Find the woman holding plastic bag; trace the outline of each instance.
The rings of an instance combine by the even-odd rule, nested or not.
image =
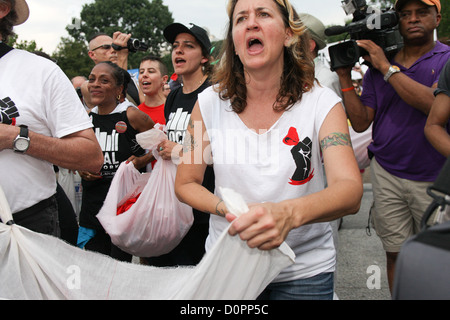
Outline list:
[[[88,89],[92,100],[96,106],[90,113],[96,135],[104,155],[104,163],[101,172],[80,172],[83,187],[82,204],[80,215],[80,227],[78,241],[78,246],[108,255],[121,261],[131,261],[132,256],[124,252],[111,243],[110,238],[96,217],[103,204],[115,174],[121,163],[130,159],[138,170],[143,168],[155,158],[150,154],[145,154],[145,150],[140,147],[136,140],[136,134],[150,130],[154,127],[154,123],[150,117],[135,107],[129,102],[122,98],[125,97],[127,84],[131,79],[127,72],[111,62],[103,62],[98,64],[93,68],[89,77]]]
[[[157,257],[168,253],[178,246],[192,226],[194,218],[192,208],[177,199],[174,190],[174,184],[177,167],[172,161],[162,159],[157,151],[160,144],[168,139],[163,126],[157,124],[154,129],[138,134],[136,138],[140,146],[152,152],[157,161],[155,166],[150,173],[141,174],[132,163],[122,163],[117,171],[109,189],[106,199],[97,217],[111,239],[112,243],[126,252],[138,257]]]
[[[185,26],[179,23],[173,23],[165,28],[164,35],[167,41],[172,44],[172,63],[176,74],[182,78],[183,86],[171,91],[166,101],[165,112],[167,133],[168,139],[159,145],[159,155],[165,160],[178,162],[178,158],[181,146],[185,140],[185,134],[194,105],[197,100],[198,94],[210,86],[209,76],[212,68],[211,61],[211,44],[206,30],[195,25]],[[209,222],[209,215],[194,209],[194,222],[191,228],[180,244],[170,252],[164,255],[143,260],[148,264],[160,267],[182,265],[198,265],[205,252],[205,241],[208,234]],[[207,168],[202,178],[203,185],[210,190],[214,191],[214,176],[212,168]]]
[[[250,247],[265,250],[276,248],[286,241],[296,254],[296,264],[287,268],[266,288],[261,297],[267,299],[333,299],[333,274],[335,266],[335,252],[331,228],[328,222],[358,211],[363,191],[360,174],[351,145],[346,116],[339,98],[334,92],[317,84],[314,79],[314,67],[308,44],[308,36],[295,10],[287,0],[230,0],[228,8],[229,26],[221,62],[212,79],[213,86],[202,93],[193,111],[183,160],[178,168],[175,189],[180,200],[200,210],[213,213],[210,218],[210,230],[206,245],[208,251],[233,220],[229,233],[240,236]],[[250,206],[249,212],[237,218],[228,213],[218,187],[230,188],[241,194]],[[216,181],[216,193],[212,194],[199,184],[208,163],[213,163]],[[324,189],[322,155],[329,187]]]

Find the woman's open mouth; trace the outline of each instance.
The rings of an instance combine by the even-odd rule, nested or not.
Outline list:
[[[247,42],[247,48],[249,53],[252,54],[257,54],[263,51],[264,47],[264,45],[262,41],[260,39],[256,38],[250,38]]]

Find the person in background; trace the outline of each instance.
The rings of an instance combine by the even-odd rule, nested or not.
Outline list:
[[[363,132],[373,124],[372,142],[369,146],[371,181],[373,187],[374,205],[371,211],[375,230],[380,238],[387,256],[387,272],[389,285],[392,292],[397,256],[404,242],[421,229],[421,220],[432,199],[427,195],[427,189],[436,179],[446,159],[434,149],[425,137],[424,130],[428,114],[435,98],[433,94],[439,79],[439,74],[450,57],[450,48],[434,39],[434,34],[441,21],[441,4],[439,0],[398,0],[395,4],[395,9],[399,16],[399,30],[404,42],[403,48],[391,59],[387,58],[382,48],[370,40],[358,40],[357,44],[370,54],[363,58],[374,66],[367,71],[364,78],[362,95],[358,96],[354,89],[351,77],[351,67],[337,69],[343,91],[345,108],[355,131]]]
[[[0,0],[0,174],[1,178],[0,183],[11,209],[15,223],[36,232],[59,236],[60,232],[56,192],[57,184],[53,165],[59,166],[73,170],[83,170],[96,171],[100,169],[103,162],[103,156],[98,142],[92,129],[92,124],[68,78],[54,62],[31,53],[9,47],[5,43],[13,33],[13,27],[23,23],[28,19],[29,9],[25,0]]]
[[[114,33],[112,38],[108,35],[101,32],[93,35],[89,41],[89,50],[88,55],[96,65],[100,62],[107,61],[113,62],[126,71],[128,68],[128,61],[129,51],[127,48],[127,44],[131,37],[131,34],[126,34],[118,31]],[[127,99],[137,107],[144,99],[143,93],[140,92],[137,79],[133,78],[128,85],[127,92]],[[82,87],[83,96],[90,106],[93,104],[88,101],[89,97],[87,90],[87,82]],[[117,50],[114,48],[120,48]]]
[[[163,91],[164,94],[166,98],[167,98],[171,91],[171,88],[169,83],[165,83],[167,84],[164,84]]]
[[[352,78],[353,86],[358,96],[361,96],[363,87],[364,72],[361,66],[359,65],[355,65],[352,70]]]
[[[131,262],[132,256],[112,244],[110,238],[96,217],[102,206],[116,172],[122,162],[127,161],[132,161],[137,169],[142,169],[150,162],[151,158],[138,144],[136,140],[136,134],[152,129],[154,124],[150,117],[135,107],[128,101],[120,102],[126,93],[127,81],[129,81],[128,72],[109,61],[98,63],[91,71],[88,88],[92,100],[96,106],[90,113],[94,127],[95,134],[100,143],[105,159],[100,171],[78,171],[82,179],[82,205],[80,215],[80,228],[78,240],[78,246],[93,251],[100,252],[118,260]],[[116,145],[107,142],[112,140],[117,141]]]
[[[212,69],[210,56],[211,44],[207,32],[203,29],[193,24],[189,27],[179,23],[175,23],[165,27],[164,34],[167,41],[172,44],[172,62],[177,79],[182,78],[182,85],[172,90],[166,101],[165,110],[166,125],[168,140],[159,145],[159,153],[163,159],[178,162],[192,110],[197,100],[198,94],[210,86],[209,76]],[[197,265],[205,254],[205,241],[208,234],[209,216],[203,212],[198,211],[194,209],[194,222],[191,228],[180,244],[168,254],[157,257],[146,259],[148,264],[158,266]],[[202,179],[205,186],[210,190],[214,190],[214,176],[212,168],[208,168]]]
[[[315,74],[316,79],[318,80],[320,85],[327,87],[333,90],[338,96],[342,97],[340,84],[338,76],[335,72],[331,71],[330,67],[319,55],[319,51],[325,49],[327,45],[326,43],[325,28],[324,24],[320,20],[313,16],[309,14],[305,13],[299,13],[300,18],[303,23],[307,29],[309,33],[310,37],[310,49],[314,58]]]
[[[148,56],[142,59],[139,70],[139,85],[141,90],[144,94],[145,100],[142,104],[138,106],[139,110],[145,112],[156,124],[165,125],[166,121],[164,111],[166,96],[164,92],[164,87],[168,80],[168,70],[160,58]],[[147,172],[151,172],[157,160],[153,160],[147,167]]]
[[[261,295],[259,299],[333,299],[333,277],[336,261],[336,254],[329,222],[345,215],[358,212],[363,192],[361,178],[351,145],[346,116],[339,97],[331,90],[315,82],[313,60],[309,45],[309,36],[291,3],[286,0],[231,0],[228,4],[229,25],[221,60],[212,78],[213,86],[202,92],[192,113],[182,160],[178,167],[175,189],[180,200],[201,211],[210,213],[210,229],[206,245],[208,251],[227,228],[231,236],[238,236],[251,248],[269,250],[279,247],[285,240],[296,254],[295,263],[280,273]],[[229,212],[221,197],[219,186],[232,189],[243,196],[245,202],[249,204],[250,211],[237,218]],[[209,164],[214,168],[216,188],[214,194],[201,185],[203,175]],[[324,166],[329,185],[324,187]]]
[[[156,57],[149,56],[142,58],[139,70],[139,85],[145,96],[145,101],[138,106],[139,109],[149,115],[154,122],[164,125],[167,123],[164,115],[164,109],[166,98],[164,91],[164,87],[167,83],[168,79],[168,71],[162,60]]]

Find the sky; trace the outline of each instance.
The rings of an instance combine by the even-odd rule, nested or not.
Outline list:
[[[94,0],[27,0],[30,10],[30,18],[23,25],[15,27],[14,31],[19,36],[18,41],[28,41],[35,40],[38,48],[43,48],[43,50],[49,54],[53,53],[60,42],[61,37],[68,37],[66,26],[72,23],[72,18],[79,18],[83,5],[94,2]],[[175,21],[185,24],[194,23],[208,30],[216,39],[222,39],[226,29],[227,24],[226,5],[228,0],[163,0],[163,2],[169,9]],[[346,19],[352,18],[347,16],[341,6],[341,0],[291,0],[291,2],[298,12],[303,12],[311,14],[319,19],[326,25],[336,24],[343,25]]]

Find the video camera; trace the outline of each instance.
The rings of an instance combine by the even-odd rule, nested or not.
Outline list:
[[[371,40],[382,48],[388,58],[397,53],[403,46],[403,40],[398,30],[398,23],[399,19],[397,13],[392,10],[381,10],[368,7],[365,0],[344,0],[342,6],[347,15],[353,14],[353,19],[351,23],[345,26],[331,26],[324,31],[327,36],[338,35],[346,32],[349,33],[351,40],[330,47],[329,51],[331,62],[331,69],[336,70],[337,68],[354,66],[358,62],[360,57],[369,54],[357,45],[356,40]]]
[[[127,43],[127,47],[122,47],[115,44],[112,45],[114,49],[114,50],[119,51],[123,49],[128,49],[130,53],[135,53],[138,51],[142,51],[144,52],[148,50],[149,46],[145,43],[137,39],[130,38]]]

